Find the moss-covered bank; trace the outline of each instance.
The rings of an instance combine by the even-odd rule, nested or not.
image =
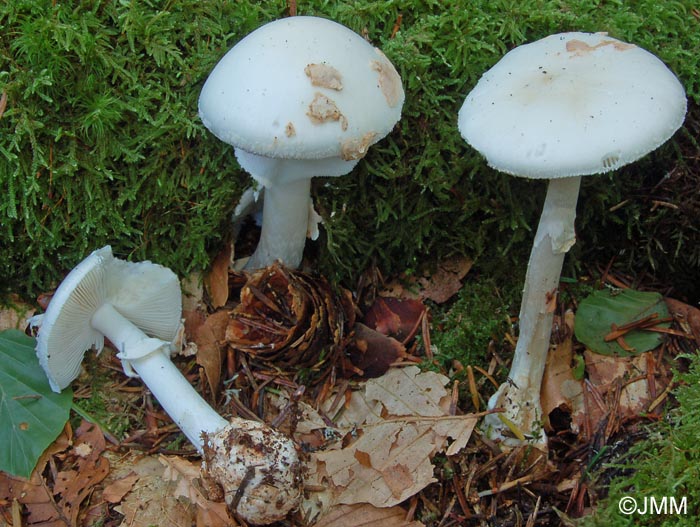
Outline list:
[[[6,107],[0,121],[0,289],[33,294],[45,289],[91,250],[109,242],[120,257],[157,260],[182,274],[208,265],[209,257],[229,234],[229,215],[248,178],[237,167],[232,151],[207,132],[197,118],[197,99],[203,81],[218,59],[243,36],[265,22],[288,15],[287,2],[228,1],[220,0],[53,2],[49,0],[4,1],[0,6],[0,93],[6,94]],[[398,0],[337,2],[297,1],[298,13],[330,17],[363,34],[386,53],[402,74],[407,94],[404,117],[392,135],[374,147],[351,175],[329,182],[317,181],[313,192],[326,224],[321,240],[312,245],[324,272],[349,284],[372,261],[389,274],[452,254],[467,254],[494,271],[523,263],[544,192],[544,183],[518,180],[492,172],[460,138],[456,126],[457,109],[479,76],[513,46],[564,30],[604,31],[655,52],[677,73],[695,104],[700,102],[700,21],[691,0],[674,1],[492,0]],[[700,233],[684,209],[651,204],[657,184],[676,167],[683,146],[697,151],[696,130],[686,126],[667,147],[619,175],[587,178],[581,196],[578,225],[580,242],[570,261],[593,255],[673,276],[679,287],[691,292],[687,275],[700,274]],[[682,208],[685,197],[673,187],[665,188],[662,200]]]

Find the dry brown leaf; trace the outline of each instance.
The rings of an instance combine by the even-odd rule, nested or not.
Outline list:
[[[424,523],[417,521],[406,521],[406,511],[400,507],[382,508],[378,508],[368,504],[358,504],[356,505],[340,505],[334,508],[314,523],[314,527],[356,527],[360,525],[363,527],[423,527]]]
[[[363,321],[367,326],[378,331],[383,334],[393,337],[405,345],[415,336],[427,311],[426,306],[420,301],[413,299],[403,299],[379,296],[375,300],[371,307],[364,314]]]
[[[451,456],[456,454],[466,446],[471,436],[478,419],[477,417],[463,416],[446,416],[435,420],[433,425],[435,433],[442,437],[450,437],[452,441],[445,452],[446,455]]]
[[[405,358],[407,354],[405,346],[397,340],[361,323],[357,323],[354,329],[352,341],[345,351],[352,365],[360,370],[364,378],[374,378],[382,375],[387,372],[393,363]]]
[[[181,497],[197,506],[197,522],[203,522],[208,527],[224,527],[237,525],[229,516],[226,505],[222,502],[214,502],[209,500],[202,488],[200,477],[201,469],[199,464],[194,464],[182,458],[174,456],[166,456],[160,455],[159,460],[165,468],[163,478],[175,484],[172,494],[177,498]]]
[[[586,350],[584,354],[589,381],[608,402],[612,405],[612,396],[620,385],[619,405],[617,405],[617,416],[621,419],[636,417],[643,413],[653,399],[649,384],[646,377],[648,358],[652,352],[646,352],[636,356],[620,357],[602,355]],[[657,395],[663,391],[668,384],[669,380],[668,371],[659,371],[654,377],[654,388]],[[589,410],[589,418],[595,424],[604,414],[606,409],[601,409],[595,404]]]
[[[220,380],[222,364],[222,347],[225,340],[225,332],[230,319],[228,311],[224,310],[220,310],[210,315],[198,326],[194,330],[193,342],[196,344],[197,350],[196,359],[198,364],[204,368],[205,375],[211,392],[215,397],[218,392],[220,385]]]
[[[68,527],[67,523],[60,517],[60,512],[53,498],[51,491],[41,476],[47,464],[52,457],[67,450],[70,446],[72,439],[72,429],[68,423],[62,433],[47,449],[40,458],[29,480],[14,477],[0,471],[0,502],[10,502],[14,504],[26,506],[27,511],[26,524],[35,527]]]
[[[106,476],[109,471],[109,463],[103,455],[105,446],[103,434],[97,426],[84,422],[76,432],[74,447],[67,451],[72,433],[67,426],[64,432],[42,456],[29,479],[15,478],[0,472],[0,501],[17,502],[25,507],[27,512],[26,524],[35,527],[67,527],[80,524],[81,506],[88,496],[93,495],[98,485]],[[41,475],[51,457],[61,452],[61,459],[64,469],[56,473],[52,487]]]
[[[168,525],[168,527],[190,527],[194,522],[196,507],[191,504],[181,501],[172,494],[172,484],[163,477],[163,467],[157,457],[147,456],[135,461],[131,468],[140,477],[132,489],[114,510],[125,516],[120,527],[147,527],[155,525]]]
[[[0,478],[0,500],[16,502],[25,506],[27,510],[26,525],[45,527],[69,527],[68,522],[63,520],[49,489],[38,473],[34,472],[29,480],[14,477],[4,474]]]
[[[75,443],[71,453],[76,458],[70,469],[66,469],[57,473],[54,484],[53,493],[55,497],[61,496],[56,501],[62,510],[62,515],[70,520],[70,525],[77,525],[81,505],[88,496],[92,495],[96,488],[108,475],[110,468],[109,462],[103,455],[106,446],[104,436],[101,430],[97,425],[84,421],[75,433]]]
[[[139,477],[135,472],[131,472],[130,474],[104,487],[102,495],[105,501],[113,504],[121,502],[125,495],[132,490],[134,484],[138,481]]]
[[[393,416],[446,416],[449,412],[449,394],[445,387],[449,380],[446,376],[432,372],[425,372],[421,373],[419,368],[415,366],[403,368],[394,368],[380,378],[367,381],[365,388],[365,399],[369,401],[379,401]]]
[[[19,298],[12,294],[8,300],[8,304],[3,305],[0,309],[0,331],[8,329],[16,329],[24,331],[28,319],[36,313],[34,308],[22,302]]]
[[[700,344],[700,309],[674,299],[666,298],[665,301],[669,310],[676,320],[678,320],[682,327],[693,336],[699,346]]]
[[[583,381],[575,378],[572,367],[574,359],[573,344],[573,338],[574,316],[573,312],[569,311],[565,315],[564,322],[569,331],[567,332],[569,336],[557,345],[551,348],[547,358],[541,391],[541,402],[543,413],[546,417],[556,409],[560,409],[572,417],[572,431],[577,432],[582,428],[585,417],[585,411],[583,397]]]
[[[313,496],[310,501],[324,503],[321,508],[336,504],[369,503],[377,507],[392,507],[418,492],[434,480],[431,459],[437,452],[446,451],[450,456],[466,445],[478,418],[472,416],[449,416],[450,393],[444,388],[448,381],[447,377],[431,372],[420,372],[419,367],[393,368],[383,376],[366,382],[364,391],[353,392],[343,413],[338,420],[338,433],[348,444],[341,448],[330,449],[312,454],[308,480],[311,485],[326,486],[328,490],[322,495]],[[448,448],[449,438],[454,441]]]
[[[435,271],[418,278],[412,277],[405,286],[397,282],[389,284],[387,292],[390,296],[425,300],[429,299],[437,303],[444,303],[462,288],[462,280],[473,266],[473,261],[465,257],[460,257],[441,262]]]
[[[205,279],[205,285],[212,306],[215,310],[224,306],[228,300],[229,293],[228,272],[231,260],[232,245],[229,243],[224,248],[215,258],[210,269],[208,274]]]

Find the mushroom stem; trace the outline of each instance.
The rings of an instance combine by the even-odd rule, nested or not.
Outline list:
[[[169,359],[169,343],[159,339],[151,338],[117,311],[111,304],[105,303],[95,311],[90,321],[91,326],[110,340],[121,350],[118,355],[126,366],[133,368],[173,420],[203,456],[203,477],[223,490],[225,501],[229,508],[247,521],[257,525],[268,524],[281,519],[300,502],[302,484],[300,472],[301,468],[294,444],[289,438],[260,422],[234,418],[230,422],[217,414],[195,390]]]
[[[310,204],[310,184],[311,178],[304,178],[282,183],[276,183],[265,187],[264,195],[262,228],[259,242],[255,251],[246,264],[246,269],[255,269],[264,267],[279,260],[289,267],[294,268],[298,267],[302,259],[306,239]]]
[[[170,360],[170,340],[175,336],[181,315],[181,293],[177,276],[168,269],[149,262],[131,263],[116,259],[108,246],[94,252],[73,269],[57,290],[42,320],[37,339],[37,355],[53,389],[59,391],[76,378],[85,349],[92,347],[101,350],[106,337],[115,345],[127,375],[137,373],[165,410],[202,455],[204,478],[222,491],[229,509],[251,524],[260,525],[280,520],[299,504],[302,494],[301,464],[294,441],[262,422],[233,418],[230,422],[217,414],[196,391]]]
[[[489,408],[502,408],[506,411],[501,418],[498,414],[491,414],[486,420],[486,424],[491,427],[491,436],[506,439],[503,433],[507,428],[506,420],[517,427],[526,437],[534,439],[535,443],[542,448],[546,448],[546,439],[542,425],[540,392],[550,341],[558,285],[565,255],[575,242],[574,224],[581,177],[568,177],[550,180],[539,224],[528,264],[519,319],[520,331],[508,381],[501,385],[489,402]]]
[[[90,321],[93,328],[105,335],[120,351],[118,356],[129,363],[165,410],[199,452],[203,452],[203,434],[212,434],[226,427],[230,423],[218,414],[197,392],[172,362],[169,357],[169,343],[161,340],[148,337],[145,333],[123,316],[111,304],[106,303],[97,310]]]

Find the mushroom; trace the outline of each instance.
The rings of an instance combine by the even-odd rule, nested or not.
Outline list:
[[[262,26],[244,38],[224,55],[205,82],[199,98],[199,114],[205,126],[219,139],[234,146],[238,162],[264,190],[262,230],[258,246],[246,265],[250,269],[264,267],[279,259],[289,267],[297,267],[302,260],[310,208],[310,182],[312,177],[343,175],[351,171],[372,145],[388,134],[399,119],[404,99],[404,93],[398,73],[383,53],[348,28],[327,19],[304,16],[298,16],[275,21]]]
[[[54,391],[64,389],[77,375],[85,350],[91,347],[101,351],[106,336],[117,348],[126,372],[135,372],[203,457],[203,476],[221,487],[226,502],[236,514],[252,524],[268,524],[281,519],[300,502],[301,494],[300,463],[293,441],[264,424],[237,418],[227,421],[207,404],[170,360],[171,342],[176,336],[180,324],[181,297],[178,279],[169,269],[149,262],[129,263],[113,257],[111,247],[107,246],[94,252],[72,270],[58,288],[41,321],[37,338],[36,353]]]
[[[490,408],[503,407],[506,413],[490,415],[486,421],[493,436],[505,439],[514,428],[541,447],[546,447],[546,438],[541,426],[540,389],[548,351],[559,279],[565,254],[575,243],[574,221],[581,176],[608,172],[639,159],[668,140],[683,122],[686,110],[686,99],[683,87],[671,71],[654,55],[634,45],[622,42],[602,33],[571,32],[553,35],[510,51],[491,69],[485,73],[467,97],[459,113],[458,124],[463,138],[486,158],[490,167],[516,176],[549,180],[547,193],[528,265],[519,319],[520,332],[508,381],[500,386],[489,402]]]

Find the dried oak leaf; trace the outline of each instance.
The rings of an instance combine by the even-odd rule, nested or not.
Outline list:
[[[138,480],[139,479],[139,475],[132,471],[128,475],[118,479],[115,481],[104,487],[102,495],[104,500],[113,504],[120,503],[125,496],[130,492]]]
[[[334,508],[315,522],[313,527],[356,527],[360,525],[363,527],[424,527],[424,523],[417,521],[410,521],[406,520],[406,511],[400,507],[382,508],[378,508],[368,504],[358,504],[354,505],[340,505]]]
[[[119,527],[148,527],[154,525],[167,525],[171,527],[192,527],[196,516],[196,507],[187,501],[178,499],[173,493],[174,484],[163,477],[164,468],[157,457],[147,456],[134,460],[130,468],[138,477],[131,490],[114,509],[125,517]]]
[[[158,460],[165,466],[164,479],[175,484],[172,494],[177,498],[183,498],[197,506],[197,523],[211,527],[224,527],[237,524],[234,520],[229,517],[226,504],[222,501],[211,501],[204,490],[200,477],[201,473],[200,465],[196,465],[182,458],[174,456],[165,456],[161,455]]]
[[[75,459],[67,459],[63,466],[73,466],[57,473],[53,489],[53,493],[55,497],[61,496],[55,501],[61,509],[64,517],[70,519],[71,525],[78,525],[78,518],[81,505],[87,497],[92,495],[97,487],[108,475],[110,468],[109,462],[103,454],[106,447],[104,436],[101,430],[97,425],[84,421],[75,433],[74,447],[70,453]],[[72,464],[67,463],[72,460]]]
[[[477,420],[475,416],[449,416],[450,393],[444,388],[448,381],[447,377],[431,372],[420,372],[419,368],[411,366],[406,368],[394,368],[380,378],[368,380],[363,391],[353,392],[346,411],[338,419],[336,432],[342,439],[341,446],[312,454],[307,481],[311,484],[328,487],[325,496],[312,496],[312,500],[333,504],[369,503],[377,507],[392,507],[418,492],[434,480],[431,459],[440,451],[452,456],[467,444]]]
[[[226,329],[230,320],[229,312],[225,310],[219,310],[206,317],[202,323],[194,329],[193,341],[197,347],[196,358],[197,363],[202,366],[211,392],[215,397],[219,390],[223,357],[222,356],[225,343]]]
[[[462,288],[462,280],[473,266],[473,261],[466,257],[450,259],[440,263],[434,272],[418,277],[411,277],[402,281],[389,284],[387,291],[388,295],[401,298],[429,299],[437,303],[444,303]]]
[[[594,425],[606,416],[607,412],[614,409],[617,417],[621,420],[637,417],[647,410],[654,398],[664,390],[670,381],[670,372],[661,369],[652,372],[651,387],[647,372],[650,363],[654,363],[653,352],[647,352],[634,356],[618,357],[601,355],[586,349],[584,355],[589,382],[599,394],[601,400],[605,402],[606,408],[601,408],[600,404],[589,404],[588,418]]]
[[[665,298],[666,305],[674,317],[680,324],[686,332],[690,333],[694,338],[698,345],[700,345],[700,309],[674,299],[669,298]]]
[[[232,246],[229,242],[225,247],[214,259],[211,267],[205,279],[205,284],[211,305],[215,310],[224,306],[228,300],[229,292],[228,272],[231,259]]]
[[[552,348],[547,356],[541,391],[541,403],[544,416],[549,416],[553,411],[558,410],[571,417],[572,432],[577,432],[583,428],[585,418],[585,410],[583,396],[583,380],[575,377],[573,370],[574,357],[573,344],[573,338],[574,316],[572,312],[566,312],[564,322],[568,329],[567,333],[568,337]],[[552,430],[547,422],[548,431]]]
[[[41,475],[50,459],[66,451],[70,446],[72,439],[72,429],[67,424],[63,432],[43,453],[29,479],[24,479],[0,472],[0,503],[5,502],[25,506],[27,513],[25,525],[35,527],[69,527],[62,517],[53,497],[51,490]]]

